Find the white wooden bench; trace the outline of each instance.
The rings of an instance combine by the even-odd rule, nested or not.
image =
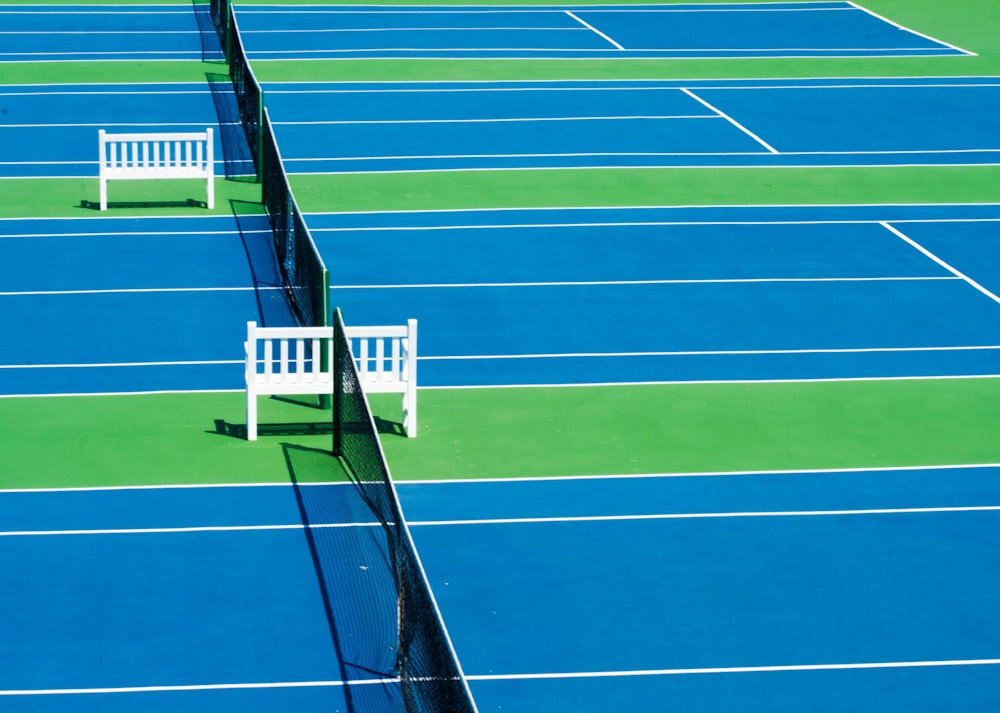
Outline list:
[[[257,397],[263,395],[330,395],[333,391],[333,327],[258,327],[255,322],[247,322],[246,358],[247,440],[257,440]],[[345,327],[364,393],[402,393],[403,427],[408,437],[415,437],[417,426],[416,338],[417,321],[411,318],[405,326]]]
[[[127,133],[111,134],[99,129],[99,142],[100,210],[107,210],[107,181],[112,180],[167,179],[199,178],[206,180],[207,192],[207,208],[214,209],[214,155],[213,128],[207,128],[204,132],[182,133]]]

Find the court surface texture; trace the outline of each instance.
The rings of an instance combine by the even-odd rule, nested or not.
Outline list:
[[[1000,196],[990,186],[1000,148],[1000,43],[976,32],[998,14],[978,0],[961,22],[896,1],[482,6],[237,5],[237,16],[296,193],[349,325],[419,322],[420,432],[414,440],[401,436],[398,398],[372,398],[375,421],[418,552],[479,710],[530,713],[654,710],[742,713],[1000,710],[997,533],[1000,526],[1000,232]],[[9,585],[0,589],[8,636],[0,637],[0,707],[15,713],[400,710],[395,661],[397,601],[383,530],[331,452],[330,411],[285,399],[261,400],[261,440],[245,441],[243,350],[247,322],[292,324],[267,218],[255,202],[247,147],[205,4],[2,5],[0,182],[10,190],[0,209],[0,550]],[[202,207],[204,186],[111,187],[112,210],[97,212],[97,130],[198,130],[216,128],[217,208]]]

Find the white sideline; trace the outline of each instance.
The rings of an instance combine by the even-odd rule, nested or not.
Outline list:
[[[334,358],[333,327],[259,327],[252,321],[247,323],[246,360],[245,380],[246,386],[247,440],[257,440],[257,397],[261,395],[330,395],[333,390]],[[365,393],[400,393],[402,397],[403,427],[408,437],[416,437],[416,355],[417,321],[411,318],[406,325],[344,327]]]
[[[205,132],[181,133],[130,133],[112,134],[103,129],[99,130],[99,154],[100,210],[107,210],[107,184],[109,180],[164,179],[201,178],[206,180],[208,210],[214,208],[214,155],[213,128],[206,128]]]

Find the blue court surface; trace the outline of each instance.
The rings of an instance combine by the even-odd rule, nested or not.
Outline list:
[[[1000,566],[991,535],[998,524],[999,470],[992,466],[876,470],[678,475],[397,484],[428,578],[481,711],[510,710],[538,713],[644,709],[653,701],[665,709],[700,711],[979,711],[1000,706],[995,680],[1000,637],[991,622]],[[396,603],[382,535],[353,486],[288,484],[0,492],[0,557],[22,586],[0,591],[10,634],[0,639],[0,701],[13,713],[152,711],[350,710],[366,702],[399,697],[391,672]],[[307,452],[290,453],[292,481]],[[46,650],[45,666],[33,654]]]
[[[0,177],[98,177],[98,129],[111,132],[167,132],[202,131],[207,127],[215,127],[216,175],[252,174],[246,142],[229,79],[219,74],[219,82],[128,85],[113,84],[0,86]]]
[[[963,78],[651,81],[396,83],[283,83],[266,85],[268,108],[289,173],[635,166],[995,165],[1000,157],[1000,79],[993,77]],[[229,84],[208,82],[197,84],[0,86],[0,101],[7,111],[0,118],[0,177],[97,177],[97,129],[112,131],[188,131],[216,125],[217,174],[249,174],[249,154]]]
[[[222,49],[209,13],[209,4],[135,5],[69,4],[53,5],[0,4],[0,62],[9,61],[28,62],[33,61],[184,60],[218,61],[223,59]]]
[[[525,58],[529,57],[592,58],[839,57],[934,56],[971,54],[960,48],[903,27],[852,2],[794,2],[720,3],[713,4],[497,6],[238,6],[237,19],[250,60],[304,58]]]
[[[794,166],[995,164],[1000,154],[1000,79],[984,77],[952,79],[917,78],[901,79],[510,82],[266,84],[269,111],[289,173],[524,168],[663,166]]]
[[[237,18],[251,60],[374,57],[530,58],[535,57],[577,58],[854,57],[970,55],[966,50],[899,25],[852,2],[767,2],[758,4],[567,6],[408,7],[404,6],[238,6]],[[222,57],[219,41],[206,4],[113,6],[87,4],[48,6],[0,5],[0,61],[155,60],[218,60]],[[50,41],[39,44],[39,35]]]
[[[1000,207],[993,205],[926,206],[576,209],[310,215],[313,236],[331,271],[331,305],[342,307],[349,324],[393,324],[419,319],[422,387],[994,375],[1000,373]],[[0,222],[0,328],[20,338],[0,344],[0,394],[241,389],[243,348],[247,320],[271,326],[292,323],[278,279],[266,217],[173,219],[9,220]],[[380,270],[371,272],[372,245],[378,245]],[[46,265],[45,271],[25,270],[24,265]]]

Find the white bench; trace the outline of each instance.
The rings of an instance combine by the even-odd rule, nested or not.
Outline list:
[[[328,395],[333,393],[333,327],[258,327],[255,322],[247,322],[246,365],[246,388],[247,440],[257,440],[257,397],[261,395]],[[403,427],[408,437],[416,437],[416,338],[417,320],[411,319],[403,326],[345,327],[364,393],[402,393]]]
[[[107,181],[112,180],[167,179],[201,178],[206,180],[207,192],[207,208],[214,209],[214,155],[213,128],[207,128],[204,132],[186,133],[131,133],[111,134],[99,129],[99,142],[100,210],[107,210]]]

